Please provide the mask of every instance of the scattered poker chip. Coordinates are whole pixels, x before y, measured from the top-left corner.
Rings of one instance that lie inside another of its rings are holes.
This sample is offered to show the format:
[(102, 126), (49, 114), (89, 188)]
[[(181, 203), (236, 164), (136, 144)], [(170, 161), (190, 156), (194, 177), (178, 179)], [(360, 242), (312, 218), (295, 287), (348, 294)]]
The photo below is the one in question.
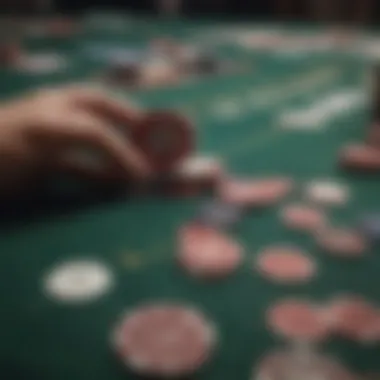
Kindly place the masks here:
[(258, 258), (255, 259), (254, 267), (265, 277), (277, 283), (294, 284), (308, 282), (316, 274), (317, 266), (313, 259), (299, 249), (291, 246), (273, 246), (266, 248), (260, 252)]
[(334, 332), (346, 338), (362, 342), (377, 342), (380, 338), (380, 313), (378, 309), (360, 297), (356, 296), (342, 296), (332, 301), (327, 308), (327, 314), (331, 325)]
[(318, 246), (327, 252), (338, 257), (351, 258), (361, 258), (367, 249), (367, 242), (363, 235), (358, 231), (346, 228), (340, 228), (326, 227), (317, 232), (315, 238)]
[(216, 200), (205, 203), (202, 205), (196, 219), (201, 224), (219, 229), (225, 229), (229, 228), (233, 226), (240, 220), (242, 216), (242, 209), (230, 203), (226, 203)]
[(309, 302), (301, 300), (291, 299), (286, 299), (280, 301), (271, 307), (267, 312), (267, 327), (276, 334), (293, 341), (306, 342), (312, 343), (322, 341), (329, 337), (330, 331), (330, 326), (323, 310)]
[(197, 156), (190, 156), (183, 160), (178, 166), (175, 170), (174, 175), (184, 178), (187, 178), (193, 180), (213, 180), (218, 179), (222, 176), (223, 172), (223, 168), (221, 162), (217, 157), (211, 156), (195, 155)]
[(334, 205), (341, 205), (346, 204), (349, 198), (349, 189), (344, 185), (337, 182), (326, 180), (320, 180), (318, 181), (312, 181), (307, 185), (305, 190), (307, 199), (314, 203), (327, 206)]
[(341, 165), (343, 168), (358, 171), (376, 171), (380, 170), (380, 150), (365, 144), (360, 145), (358, 144), (352, 144), (343, 148), (343, 150), (341, 151), (339, 160)]
[(163, 195), (176, 196), (184, 197), (185, 196), (198, 196), (205, 193), (209, 194), (214, 192), (220, 182), (223, 175), (223, 169), (221, 163), (216, 157), (209, 156), (190, 156), (182, 162), (171, 173), (161, 173), (157, 178), (153, 179), (153, 192)]
[(195, 223), (184, 226), (179, 230), (178, 239), (178, 259), (181, 266), (192, 275), (201, 278), (210, 279), (226, 277), (236, 271), (243, 259), (243, 249), (239, 244), (216, 229), (200, 224)]
[(176, 378), (192, 374), (205, 364), (211, 355), (217, 340), (215, 327), (197, 310), (179, 305), (166, 303), (162, 304), (150, 304), (142, 306), (124, 315), (115, 330), (112, 337), (112, 343), (116, 352), (121, 359), (131, 370), (140, 375), (169, 378)]
[(355, 376), (336, 359), (328, 356), (313, 352), (308, 352), (304, 355), (300, 355), (289, 350), (284, 349), (271, 352), (263, 356), (259, 363), (258, 367), (254, 369), (251, 380), (277, 380), (300, 379), (312, 379), (335, 380), (354, 380)]
[(151, 57), (150, 59), (144, 62), (141, 66), (141, 86), (150, 88), (158, 86), (173, 84), (177, 82), (179, 78), (179, 74), (174, 66), (170, 60), (158, 57)]
[(171, 175), (170, 181), (171, 187), (175, 193), (182, 194), (198, 195), (204, 192), (214, 191), (220, 182), (223, 175), (223, 168), (220, 161), (217, 157), (198, 155), (200, 156), (191, 156), (185, 159), (176, 167)]
[(252, 180), (244, 179), (227, 179), (220, 184), (219, 195), (220, 199), (228, 203), (233, 203), (241, 206), (254, 207), (261, 207), (273, 205), (283, 199), (290, 191), (293, 185), (291, 180), (287, 178), (269, 178), (265, 179), (257, 179)]
[(194, 146), (194, 133), (193, 128), (189, 121), (184, 117), (172, 111), (158, 110), (160, 111), (153, 111), (148, 113), (132, 128), (130, 138), (145, 155), (153, 168), (157, 171), (168, 171), (179, 165), (191, 152)]
[(292, 204), (284, 207), (281, 212), (281, 217), (284, 223), (288, 228), (296, 230), (305, 231), (315, 231), (319, 229), (324, 226), (326, 222), (326, 218), (325, 213), (318, 209), (317, 208), (301, 204)]
[(44, 289), (45, 293), (48, 297), (61, 302), (70, 303), (90, 302), (100, 297), (110, 290), (114, 282), (114, 278), (112, 273), (105, 265), (100, 262), (89, 260), (78, 260), (61, 264), (51, 270), (44, 279)]

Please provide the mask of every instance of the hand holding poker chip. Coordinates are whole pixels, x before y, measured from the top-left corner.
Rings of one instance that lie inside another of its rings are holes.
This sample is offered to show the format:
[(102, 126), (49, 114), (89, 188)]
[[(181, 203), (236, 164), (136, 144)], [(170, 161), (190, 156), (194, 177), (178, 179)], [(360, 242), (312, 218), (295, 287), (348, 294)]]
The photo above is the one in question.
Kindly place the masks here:
[(172, 111), (160, 110), (146, 113), (133, 127), (130, 136), (132, 142), (146, 157), (152, 168), (158, 172), (166, 172), (178, 166), (192, 151), (194, 144), (194, 137), (193, 128), (190, 122), (183, 116)]

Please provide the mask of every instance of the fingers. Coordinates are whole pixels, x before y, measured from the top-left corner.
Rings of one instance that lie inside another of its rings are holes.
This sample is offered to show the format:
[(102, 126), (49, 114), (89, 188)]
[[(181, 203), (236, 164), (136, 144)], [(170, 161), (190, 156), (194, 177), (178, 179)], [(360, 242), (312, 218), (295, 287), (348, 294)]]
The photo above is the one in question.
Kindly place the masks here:
[(102, 117), (113, 123), (123, 126), (133, 127), (134, 124), (140, 119), (142, 112), (138, 108), (127, 101), (123, 102), (94, 89), (75, 89), (72, 99), (79, 107), (85, 107), (91, 111), (97, 113)]
[[(125, 176), (131, 174), (138, 178), (146, 178), (150, 173), (148, 165), (141, 153), (113, 128), (105, 121), (90, 114), (74, 112), (70, 115), (66, 115), (65, 119), (61, 120), (61, 124), (53, 126), (48, 129), (39, 130), (34, 136), (44, 148), (45, 152), (55, 156), (59, 156), (61, 152), (71, 155), (73, 151), (87, 150), (98, 156), (90, 165), (88, 159), (83, 159), (83, 152), (78, 154), (82, 157), (80, 159), (74, 152), (75, 159), (70, 158), (69, 162), (76, 162), (81, 166), (85, 162), (90, 171), (102, 171), (105, 167), (112, 171), (118, 172)], [(104, 160), (104, 165), (99, 161), (99, 157)], [(67, 160), (67, 156), (63, 159)]]
[(138, 177), (147, 177), (149, 174), (149, 169), (147, 164), (141, 153), (124, 138), (106, 124), (90, 115), (85, 114), (81, 116), (81, 121), (79, 118), (75, 120), (80, 123), (76, 129), (72, 130), (71, 134), (73, 139), (78, 142), (82, 142), (98, 150), (123, 170), (133, 174)]
[[(50, 100), (50, 104), (46, 100), (42, 103), (47, 104), (47, 108), (43, 113), (43, 122), (35, 123), (34, 127), (28, 130), (29, 135), (39, 146), (39, 151), (43, 152), (44, 156), (52, 159), (69, 148), (77, 146), (84, 146), (97, 151), (112, 165), (112, 171), (126, 174), (129, 173), (137, 177), (144, 178), (150, 175), (150, 169), (142, 154), (123, 136), (117, 132), (117, 126), (132, 126), (141, 116), (141, 112), (132, 106), (114, 99), (93, 88), (82, 88), (74, 86), (70, 86), (63, 89), (58, 89), (45, 92), (43, 96)], [(108, 171), (111, 165), (105, 165)], [(99, 172), (105, 169), (96, 168)], [(94, 167), (89, 169), (93, 171)]]

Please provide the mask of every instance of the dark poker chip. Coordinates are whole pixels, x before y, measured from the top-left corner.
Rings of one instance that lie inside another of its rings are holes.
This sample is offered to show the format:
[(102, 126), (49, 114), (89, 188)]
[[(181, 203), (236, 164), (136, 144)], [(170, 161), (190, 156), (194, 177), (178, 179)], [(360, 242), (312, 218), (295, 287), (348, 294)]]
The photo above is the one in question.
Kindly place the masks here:
[(379, 243), (380, 241), (380, 213), (378, 214), (369, 214), (362, 217), (359, 223), (358, 228), (363, 235), (372, 243)]
[(228, 229), (233, 227), (239, 222), (242, 217), (243, 212), (241, 208), (236, 205), (219, 201), (210, 201), (202, 205), (196, 218), (199, 223), (219, 229)]
[(176, 166), (192, 152), (194, 145), (194, 136), (193, 127), (189, 121), (183, 116), (172, 111), (160, 110), (147, 113), (132, 129), (130, 136), (133, 143), (144, 153), (153, 169), (159, 172), (168, 172)]

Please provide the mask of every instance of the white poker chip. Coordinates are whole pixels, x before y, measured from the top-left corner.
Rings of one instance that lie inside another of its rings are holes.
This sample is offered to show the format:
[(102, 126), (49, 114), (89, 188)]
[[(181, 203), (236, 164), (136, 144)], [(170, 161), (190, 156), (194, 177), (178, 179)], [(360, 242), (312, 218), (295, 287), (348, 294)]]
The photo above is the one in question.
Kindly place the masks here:
[(198, 178), (204, 176), (208, 177), (211, 173), (216, 175), (220, 174), (222, 166), (220, 161), (217, 157), (209, 156), (199, 156), (193, 156), (183, 161), (177, 169), (176, 174), (182, 177), (189, 178)]
[(306, 197), (311, 201), (315, 203), (326, 205), (342, 205), (348, 202), (349, 198), (349, 190), (347, 186), (343, 184), (334, 181), (326, 180), (311, 181), (306, 187)]
[(77, 261), (72, 261), (58, 265), (49, 272), (44, 279), (44, 287), (45, 293), (48, 297), (62, 302), (73, 303), (89, 302), (94, 300), (105, 294), (113, 286), (114, 280), (113, 275), (109, 268), (100, 262), (89, 260), (79, 260)]

